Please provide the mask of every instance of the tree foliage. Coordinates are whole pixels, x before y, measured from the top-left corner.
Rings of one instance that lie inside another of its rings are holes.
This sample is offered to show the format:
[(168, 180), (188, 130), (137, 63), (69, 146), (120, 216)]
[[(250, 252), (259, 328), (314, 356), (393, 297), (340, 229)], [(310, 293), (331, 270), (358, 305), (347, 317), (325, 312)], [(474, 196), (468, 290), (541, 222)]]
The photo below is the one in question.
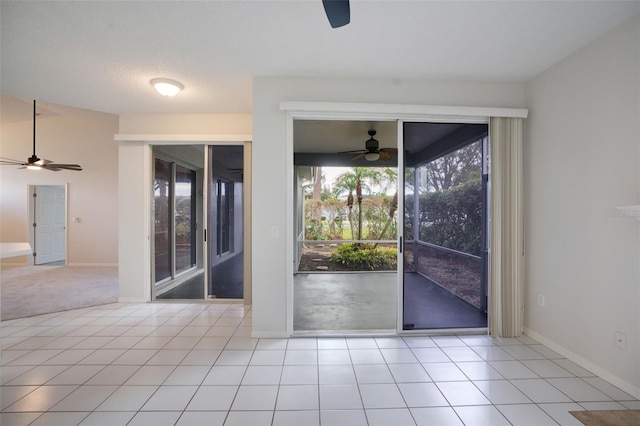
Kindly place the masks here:
[(426, 174), (428, 185), (426, 189), (428, 192), (445, 190), (461, 184), (479, 176), (481, 172), (482, 150), (482, 141), (480, 140), (457, 150), (451, 153), (427, 163), (426, 167)]
[[(469, 181), (446, 190), (421, 194), (419, 201), (419, 239), (426, 242), (479, 256), (481, 252), (482, 210), (482, 184), (481, 179), (473, 179)], [(405, 221), (407, 225), (407, 234), (412, 235), (413, 231), (412, 227), (414, 214), (413, 209), (405, 209)]]

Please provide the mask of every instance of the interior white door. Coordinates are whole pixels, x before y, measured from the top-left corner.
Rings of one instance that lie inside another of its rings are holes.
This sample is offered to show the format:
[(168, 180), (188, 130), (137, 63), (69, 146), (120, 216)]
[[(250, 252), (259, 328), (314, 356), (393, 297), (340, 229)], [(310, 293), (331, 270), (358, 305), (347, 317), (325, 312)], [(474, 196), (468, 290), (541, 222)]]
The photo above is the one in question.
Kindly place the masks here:
[(66, 239), (65, 235), (66, 223), (66, 191), (64, 186), (35, 186), (35, 254), (34, 261), (35, 265), (54, 262), (64, 261), (66, 256)]

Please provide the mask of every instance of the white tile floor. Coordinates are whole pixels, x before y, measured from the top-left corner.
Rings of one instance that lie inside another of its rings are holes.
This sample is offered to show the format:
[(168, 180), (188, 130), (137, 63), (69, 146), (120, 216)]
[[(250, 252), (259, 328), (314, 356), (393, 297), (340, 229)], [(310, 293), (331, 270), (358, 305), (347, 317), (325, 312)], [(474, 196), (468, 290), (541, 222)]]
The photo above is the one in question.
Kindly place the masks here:
[(640, 409), (639, 401), (526, 336), (519, 339), (492, 339), (482, 336), (394, 337), (251, 339), (251, 311), (241, 305), (193, 303), (116, 304), (1, 322), (2, 352), (0, 375), (0, 423), (4, 426), (33, 425), (297, 425), (558, 425), (580, 425), (568, 411), (602, 409)]

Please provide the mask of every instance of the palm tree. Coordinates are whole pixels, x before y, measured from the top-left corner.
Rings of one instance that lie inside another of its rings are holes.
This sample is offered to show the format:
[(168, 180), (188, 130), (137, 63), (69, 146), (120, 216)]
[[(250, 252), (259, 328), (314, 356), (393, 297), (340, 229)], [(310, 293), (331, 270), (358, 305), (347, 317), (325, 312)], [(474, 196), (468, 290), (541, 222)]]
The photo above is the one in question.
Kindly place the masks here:
[(340, 190), (341, 193), (348, 192), (347, 203), (349, 210), (348, 218), (352, 231), (352, 238), (356, 241), (356, 236), (353, 230), (353, 223), (352, 212), (354, 200), (354, 192), (355, 192), (358, 209), (358, 220), (357, 239), (362, 240), (362, 209), (363, 189), (370, 192), (370, 188), (367, 183), (374, 185), (379, 185), (387, 180), (389, 176), (386, 171), (381, 171), (380, 168), (366, 167), (353, 167), (351, 170), (339, 175), (336, 179), (334, 187)]

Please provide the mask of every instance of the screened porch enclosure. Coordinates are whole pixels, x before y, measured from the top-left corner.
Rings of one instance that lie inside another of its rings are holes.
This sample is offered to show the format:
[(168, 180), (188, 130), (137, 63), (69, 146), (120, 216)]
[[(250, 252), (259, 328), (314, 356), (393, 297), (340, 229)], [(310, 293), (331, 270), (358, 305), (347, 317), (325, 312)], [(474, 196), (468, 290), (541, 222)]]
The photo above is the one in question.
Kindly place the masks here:
[[(487, 248), (486, 229), (488, 168), (487, 155), (487, 125), (473, 125), (426, 123), (404, 123), (405, 139), (404, 196), (403, 305), (403, 330), (480, 328), (487, 326), (487, 280), (486, 266)], [(437, 142), (422, 148), (419, 140), (411, 135), (423, 133), (427, 128), (431, 131), (447, 133)]]

